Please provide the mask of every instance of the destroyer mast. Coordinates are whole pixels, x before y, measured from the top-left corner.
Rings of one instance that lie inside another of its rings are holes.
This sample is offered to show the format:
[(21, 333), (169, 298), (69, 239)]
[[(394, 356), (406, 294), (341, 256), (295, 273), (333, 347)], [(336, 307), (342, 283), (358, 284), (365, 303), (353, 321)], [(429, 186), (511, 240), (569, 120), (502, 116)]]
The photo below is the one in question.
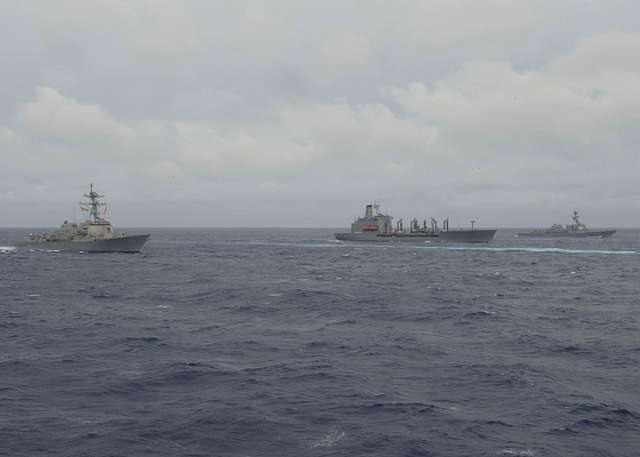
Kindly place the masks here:
[(89, 202), (80, 202), (80, 205), (83, 210), (90, 212), (88, 220), (91, 224), (98, 225), (105, 225), (110, 223), (102, 216), (101, 217), (99, 208), (104, 207), (103, 216), (106, 215), (106, 203), (100, 202), (100, 199), (104, 197), (104, 194), (99, 194), (93, 190), (93, 184), (90, 184), (90, 192), (87, 194), (83, 194), (83, 196), (89, 199)]

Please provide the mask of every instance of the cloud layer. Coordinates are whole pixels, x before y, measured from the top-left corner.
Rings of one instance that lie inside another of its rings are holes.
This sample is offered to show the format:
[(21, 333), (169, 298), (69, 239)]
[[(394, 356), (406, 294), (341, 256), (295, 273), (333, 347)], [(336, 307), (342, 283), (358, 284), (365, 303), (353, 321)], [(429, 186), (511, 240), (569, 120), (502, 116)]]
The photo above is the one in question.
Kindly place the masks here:
[[(0, 204), (12, 220), (6, 225), (50, 225), (67, 216), (68, 208), (88, 181), (95, 181), (112, 199), (120, 225), (256, 225), (343, 226), (369, 200), (378, 199), (397, 216), (449, 215), (463, 222), (474, 217), (486, 225), (534, 225), (550, 223), (577, 207), (589, 216), (591, 224), (639, 225), (640, 194), (637, 187), (640, 97), (640, 31), (625, 22), (629, 12), (596, 3), (555, 6), (550, 2), (430, 2), (404, 1), (390, 12), (386, 2), (271, 3), (269, 7), (259, 2), (95, 2), (90, 9), (85, 2), (67, 0), (66, 5), (20, 3), (5, 21), (6, 33), (16, 32), (11, 48), (5, 40), (0, 49), (13, 64), (0, 97), (0, 160)], [(567, 28), (557, 14), (575, 13), (580, 22)], [(142, 198), (149, 202), (144, 215), (126, 202)], [(35, 201), (44, 207), (36, 213), (22, 209)]]

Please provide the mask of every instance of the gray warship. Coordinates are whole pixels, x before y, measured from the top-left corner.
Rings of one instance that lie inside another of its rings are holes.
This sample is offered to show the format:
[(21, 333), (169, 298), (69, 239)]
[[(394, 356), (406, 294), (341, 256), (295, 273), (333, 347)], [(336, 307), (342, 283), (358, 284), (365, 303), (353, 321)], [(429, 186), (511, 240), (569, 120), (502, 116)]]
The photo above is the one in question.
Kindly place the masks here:
[(589, 230), (580, 219), (578, 212), (574, 210), (572, 217), (573, 223), (563, 226), (560, 224), (554, 224), (551, 228), (545, 229), (539, 229), (528, 232), (519, 233), (515, 236), (522, 237), (553, 238), (607, 238), (612, 236), (617, 230)]
[(20, 247), (25, 247), (40, 250), (87, 252), (116, 252), (135, 253), (140, 251), (148, 239), (150, 235), (146, 234), (129, 236), (125, 234), (115, 235), (111, 224), (105, 217), (106, 209), (106, 204), (99, 200), (105, 196), (95, 192), (91, 183), (89, 193), (83, 195), (89, 200), (80, 203), (82, 211), (89, 211), (88, 220), (79, 224), (65, 221), (59, 229), (49, 234), (31, 234), (28, 240), (16, 243)]
[(474, 220), (471, 229), (449, 229), (448, 218), (443, 223), (443, 228), (438, 227), (437, 221), (431, 217), (430, 226), (424, 219), (422, 226), (415, 217), (411, 222), (408, 231), (404, 228), (402, 218), (393, 226), (393, 217), (380, 211), (379, 204), (366, 204), (364, 217), (357, 218), (352, 224), (350, 232), (340, 232), (334, 234), (335, 238), (340, 241), (377, 242), (417, 242), (434, 241), (457, 242), (489, 242), (495, 238), (496, 229), (476, 229)]

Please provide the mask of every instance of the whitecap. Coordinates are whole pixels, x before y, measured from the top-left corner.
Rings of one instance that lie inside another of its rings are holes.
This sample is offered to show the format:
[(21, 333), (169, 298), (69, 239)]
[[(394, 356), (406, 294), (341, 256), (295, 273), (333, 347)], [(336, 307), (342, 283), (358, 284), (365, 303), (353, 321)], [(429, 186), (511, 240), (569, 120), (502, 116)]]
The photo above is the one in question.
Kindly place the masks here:
[(345, 434), (344, 432), (333, 431), (326, 435), (322, 438), (314, 442), (310, 447), (312, 449), (316, 448), (320, 448), (333, 447), (339, 441), (344, 438)]
[(16, 251), (16, 248), (12, 246), (0, 246), (0, 253), (12, 253)]
[(497, 453), (497, 455), (509, 456), (518, 457), (534, 457), (535, 455), (532, 451), (528, 449), (524, 450), (510, 449), (504, 449)]

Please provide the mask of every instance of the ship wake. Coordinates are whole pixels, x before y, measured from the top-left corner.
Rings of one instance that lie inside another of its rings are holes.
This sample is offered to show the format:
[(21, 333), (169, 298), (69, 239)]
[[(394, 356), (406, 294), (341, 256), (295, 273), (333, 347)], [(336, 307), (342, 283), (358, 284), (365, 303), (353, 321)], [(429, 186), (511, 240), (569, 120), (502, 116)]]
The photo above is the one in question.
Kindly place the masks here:
[(520, 252), (543, 253), (576, 254), (601, 255), (634, 255), (638, 253), (636, 250), (612, 250), (590, 249), (570, 249), (547, 247), (488, 247), (466, 246), (421, 246), (417, 249), (443, 250), (456, 251), (478, 251), (501, 252)]

